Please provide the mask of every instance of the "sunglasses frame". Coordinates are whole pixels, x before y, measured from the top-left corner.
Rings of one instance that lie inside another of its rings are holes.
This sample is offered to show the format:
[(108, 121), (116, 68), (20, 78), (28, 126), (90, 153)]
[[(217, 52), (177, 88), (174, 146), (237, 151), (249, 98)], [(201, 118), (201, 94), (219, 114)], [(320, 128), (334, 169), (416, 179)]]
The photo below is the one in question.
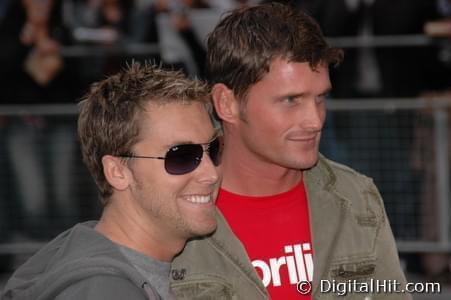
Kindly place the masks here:
[[(215, 135), (209, 142), (203, 143), (193, 144), (189, 143), (183, 144), (178, 144), (170, 147), (166, 152), (165, 156), (148, 156), (129, 154), (120, 155), (117, 157), (128, 158), (137, 158), (154, 159), (165, 160), (165, 169), (168, 174), (175, 175), (182, 175), (187, 174), (194, 171), (200, 164), (205, 153), (207, 152), (214, 165), (218, 166), (221, 162), (219, 157), (221, 153), (222, 143), (220, 135)], [(184, 146), (201, 146), (202, 150), (200, 157), (195, 157), (194, 159), (193, 168), (186, 171), (180, 172), (171, 172), (168, 168), (166, 163), (168, 155), (173, 152), (177, 149)], [(212, 158), (209, 151), (211, 147), (211, 145), (216, 142), (218, 143), (218, 151), (217, 156), (218, 154), (217, 165)], [(208, 146), (205, 148), (204, 150), (204, 146)]]

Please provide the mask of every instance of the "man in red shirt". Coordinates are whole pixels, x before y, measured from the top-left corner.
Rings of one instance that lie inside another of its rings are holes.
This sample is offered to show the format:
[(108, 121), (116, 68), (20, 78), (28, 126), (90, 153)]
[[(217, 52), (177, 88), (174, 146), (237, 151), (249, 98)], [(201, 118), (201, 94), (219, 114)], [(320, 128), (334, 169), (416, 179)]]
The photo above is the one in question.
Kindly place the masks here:
[[(313, 252), (308, 203), (303, 180), (303, 170), (313, 167), (318, 160), (320, 136), (325, 117), (325, 98), (331, 88), (328, 66), (340, 62), (341, 52), (337, 49), (328, 47), (314, 21), (302, 13), (297, 13), (281, 5), (279, 10), (267, 16), (272, 21), (263, 23), (264, 14), (259, 13), (257, 9), (241, 13), (243, 19), (231, 16), (223, 21), (211, 35), (208, 43), (210, 70), (215, 84), (212, 91), (216, 111), (223, 123), (224, 133), (223, 171), (225, 175), (217, 204), (233, 231), (242, 242), (253, 264), (273, 299), (302, 299), (297, 291), (296, 284), (301, 281), (311, 281), (313, 277)], [(224, 38), (230, 34), (228, 25), (237, 24), (232, 40)], [(271, 41), (271, 35), (277, 35), (282, 43)], [(310, 295), (304, 295), (303, 299), (310, 299)], [(234, 47), (239, 46), (241, 51)]]
[[(346, 167), (332, 162), (319, 155), (319, 142), (326, 114), (325, 99), (332, 87), (329, 77), (329, 66), (338, 64), (342, 58), (341, 50), (328, 46), (317, 23), (309, 16), (284, 5), (274, 3), (236, 10), (224, 18), (209, 36), (207, 44), (207, 65), (212, 87), (212, 96), (217, 115), (221, 119), (224, 131), (224, 144), (222, 161), (223, 181), (217, 204), (232, 231), (242, 243), (252, 265), (272, 299), (317, 299), (337, 296), (327, 284), (357, 280), (361, 284), (368, 284), (372, 279), (406, 281), (399, 264), (394, 241), (380, 196), (371, 180)], [(185, 271), (185, 277), (172, 284), (181, 299), (258, 299), (260, 289), (226, 226), (219, 222), (218, 229), (208, 240), (189, 243), (184, 252), (174, 263), (174, 268)], [(405, 299), (410, 297), (386, 293), (383, 299)], [(359, 299), (370, 299), (369, 293), (359, 295)], [(213, 270), (208, 263), (216, 265)]]

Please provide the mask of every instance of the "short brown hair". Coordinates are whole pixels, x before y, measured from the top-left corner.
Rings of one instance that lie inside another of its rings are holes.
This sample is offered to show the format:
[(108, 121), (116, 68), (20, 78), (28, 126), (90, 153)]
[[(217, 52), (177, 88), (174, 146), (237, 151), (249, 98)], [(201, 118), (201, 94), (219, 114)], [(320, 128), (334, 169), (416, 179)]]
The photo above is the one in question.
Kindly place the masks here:
[(233, 11), (223, 19), (219, 23), (210, 34), (207, 41), (207, 70), (211, 83), (225, 83), (238, 97), (243, 97), (252, 85), (259, 81), (269, 70), (270, 66), (274, 59), (281, 58), (296, 62), (308, 62), (313, 70), (320, 64), (337, 64), (342, 60), (343, 52), (339, 49), (330, 47), (327, 43), (317, 22), (311, 17), (300, 10), (278, 3), (270, 3), (237, 9)]
[(149, 102), (160, 104), (175, 102), (189, 103), (193, 101), (203, 102), (207, 110), (211, 112), (210, 94), (207, 85), (201, 81), (188, 79), (179, 71), (164, 70), (155, 65), (147, 63), (143, 65), (133, 63), (117, 74), (99, 82), (93, 84), (89, 92), (80, 103), (80, 111), (78, 121), (78, 132), (83, 160), (94, 179), (100, 192), (101, 199), (105, 203), (112, 194), (112, 188), (104, 176), (102, 164), (102, 156), (107, 155), (119, 156), (131, 153), (131, 149), (139, 140), (141, 114), (145, 111), (145, 105)]

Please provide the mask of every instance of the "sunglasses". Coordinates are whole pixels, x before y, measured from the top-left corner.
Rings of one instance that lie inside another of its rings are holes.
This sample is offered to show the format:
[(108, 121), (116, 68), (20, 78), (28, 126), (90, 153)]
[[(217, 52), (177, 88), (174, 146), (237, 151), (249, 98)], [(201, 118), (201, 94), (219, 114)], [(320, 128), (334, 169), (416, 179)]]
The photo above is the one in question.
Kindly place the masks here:
[(164, 160), (165, 171), (172, 175), (181, 175), (189, 173), (195, 170), (201, 163), (204, 152), (207, 152), (212, 162), (216, 166), (220, 165), (221, 143), (220, 138), (217, 137), (209, 143), (193, 144), (182, 144), (171, 147), (166, 153), (165, 157), (140, 156), (138, 155), (120, 155), (120, 157), (131, 158), (143, 158)]

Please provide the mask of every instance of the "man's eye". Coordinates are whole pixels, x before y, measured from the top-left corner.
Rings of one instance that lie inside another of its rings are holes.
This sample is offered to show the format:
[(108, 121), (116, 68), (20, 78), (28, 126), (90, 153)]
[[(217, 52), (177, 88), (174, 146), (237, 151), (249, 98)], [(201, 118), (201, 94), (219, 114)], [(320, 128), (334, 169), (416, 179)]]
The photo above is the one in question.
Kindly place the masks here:
[(321, 103), (325, 102), (325, 101), (330, 95), (331, 94), (328, 93), (320, 95), (315, 98), (315, 101), (320, 104)]
[(283, 102), (288, 103), (295, 103), (297, 101), (296, 97), (285, 97), (283, 100)]
[(326, 96), (322, 95), (318, 96), (315, 98), (316, 103), (320, 104), (322, 103), (326, 100)]

